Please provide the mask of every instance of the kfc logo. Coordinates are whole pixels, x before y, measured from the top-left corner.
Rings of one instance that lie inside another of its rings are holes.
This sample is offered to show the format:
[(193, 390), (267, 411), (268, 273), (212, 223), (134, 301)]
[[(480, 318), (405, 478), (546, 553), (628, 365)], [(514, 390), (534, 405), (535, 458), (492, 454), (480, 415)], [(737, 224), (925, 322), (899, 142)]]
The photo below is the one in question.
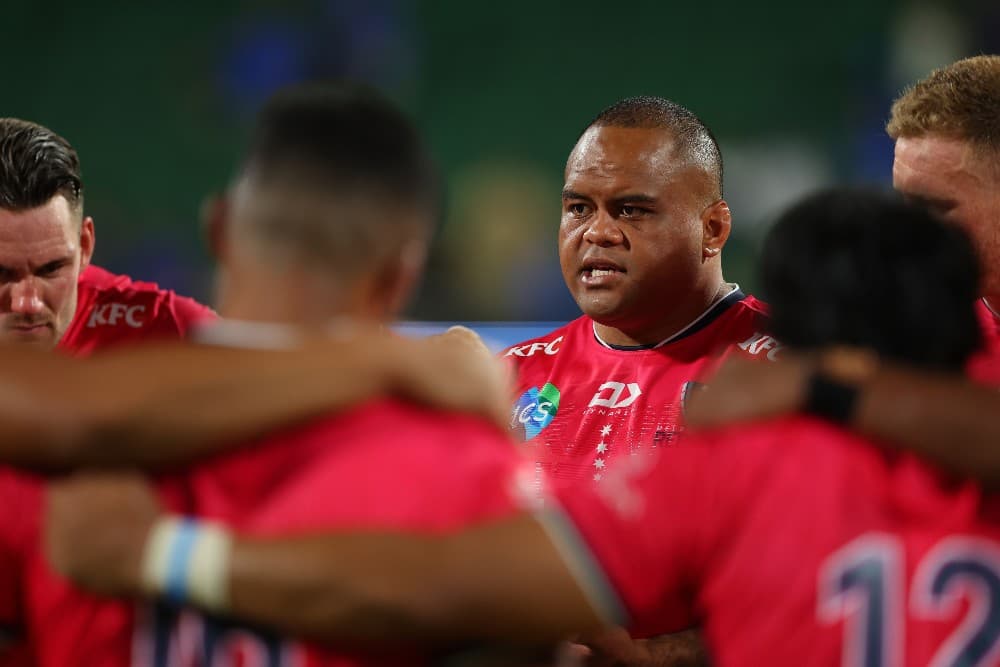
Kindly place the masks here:
[(145, 305), (135, 305), (131, 306), (121, 303), (108, 303), (97, 305), (92, 312), (87, 325), (88, 328), (94, 328), (98, 326), (114, 326), (123, 320), (129, 327), (136, 328), (142, 327), (145, 321), (139, 317), (146, 311)]
[(525, 345), (510, 348), (504, 356), (507, 357), (511, 356), (526, 357), (533, 356), (535, 353), (542, 352), (547, 355), (552, 356), (556, 354), (564, 337), (560, 336), (551, 341), (537, 342)]
[(775, 339), (775, 338), (769, 335), (757, 332), (752, 337), (741, 343), (739, 343), (739, 347), (743, 350), (754, 356), (766, 351), (766, 356), (769, 361), (777, 361), (776, 356), (784, 346)]

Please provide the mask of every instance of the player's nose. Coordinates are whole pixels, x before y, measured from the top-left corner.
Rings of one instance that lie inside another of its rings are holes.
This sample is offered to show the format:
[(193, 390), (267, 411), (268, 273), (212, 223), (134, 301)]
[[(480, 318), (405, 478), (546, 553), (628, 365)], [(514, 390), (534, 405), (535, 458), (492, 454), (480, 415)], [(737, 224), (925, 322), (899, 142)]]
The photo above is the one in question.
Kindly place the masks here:
[(37, 314), (44, 311), (45, 307), (40, 288), (33, 276), (29, 276), (11, 286), (11, 311), (16, 313), (27, 314)]
[(624, 235), (620, 227), (612, 216), (605, 211), (599, 209), (590, 222), (584, 234), (584, 241), (596, 245), (604, 247), (606, 246), (621, 245), (624, 241)]

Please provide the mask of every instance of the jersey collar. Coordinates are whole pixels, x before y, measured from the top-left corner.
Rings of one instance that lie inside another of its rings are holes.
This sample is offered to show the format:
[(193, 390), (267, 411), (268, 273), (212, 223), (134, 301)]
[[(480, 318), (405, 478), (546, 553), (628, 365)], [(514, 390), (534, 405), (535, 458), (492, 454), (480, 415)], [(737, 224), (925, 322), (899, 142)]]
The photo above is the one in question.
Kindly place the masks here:
[(714, 301), (706, 310), (684, 327), (669, 337), (657, 343), (653, 343), (633, 346), (614, 345), (601, 339), (597, 332), (596, 322), (592, 324), (594, 336), (598, 343), (606, 348), (621, 351), (636, 351), (656, 349), (668, 344), (679, 341), (696, 333), (707, 327), (733, 305), (747, 297), (740, 289), (738, 284), (730, 283), (730, 290), (725, 294)]

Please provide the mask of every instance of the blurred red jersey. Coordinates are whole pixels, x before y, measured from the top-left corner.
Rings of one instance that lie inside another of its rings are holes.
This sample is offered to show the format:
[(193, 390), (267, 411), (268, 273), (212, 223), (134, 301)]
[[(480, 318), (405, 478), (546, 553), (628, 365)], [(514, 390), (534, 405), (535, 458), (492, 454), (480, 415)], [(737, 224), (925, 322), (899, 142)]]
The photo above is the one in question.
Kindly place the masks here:
[(91, 264), (81, 275), (78, 284), (78, 301), (74, 319), (60, 341), (58, 348), (79, 357), (107, 347), (153, 340), (185, 338), (193, 325), (217, 318), (211, 309), (189, 298), (180, 296), (171, 291), (161, 289), (154, 283), (140, 282), (123, 275), (116, 275)]
[[(124, 344), (185, 337), (193, 326), (217, 318), (213, 311), (193, 300), (159, 288), (155, 284), (133, 281), (126, 276), (112, 274), (91, 264), (81, 275), (78, 284), (78, 300), (74, 318), (57, 348), (74, 356), (86, 356), (96, 351)], [(24, 645), (18, 641), (25, 628), (21, 581), (25, 572), (40, 565), (29, 557), (36, 547), (40, 502), (40, 482), (31, 477), (18, 474), (0, 467), (0, 544), (2, 567), (0, 571), (0, 633), (9, 638), (7, 651), (0, 651), (0, 666), (30, 664)], [(59, 620), (53, 617), (48, 627), (54, 627)]]
[[(285, 431), (186, 472), (158, 481), (164, 503), (174, 511), (224, 521), (248, 535), (280, 535), (340, 527), (382, 527), (434, 533), (515, 512), (519, 475), (524, 473), (519, 454), (504, 435), (494, 427), (471, 417), (446, 414), (393, 401), (374, 402), (351, 413)], [(218, 619), (160, 604), (139, 606), (96, 599), (74, 589), (51, 571), (41, 554), (37, 518), (28, 515), (10, 526), (0, 522), (0, 531), (16, 530), (15, 544), (31, 543), (27, 556), (1, 555), (21, 572), (22, 602), (30, 642), (41, 667), (73, 665), (81, 667), (203, 667), (241, 665), (272, 667), (419, 663), (419, 659), (371, 660), (361, 656), (337, 655)], [(37, 485), (25, 498), (29, 508), (37, 508)]]
[(979, 299), (976, 303), (976, 309), (987, 343), (991, 346), (995, 346), (1000, 343), (1000, 316), (989, 307), (984, 299)]
[(970, 482), (947, 478), (910, 455), (892, 453), (825, 422), (801, 416), (688, 437), (666, 459), (625, 476), (618, 496), (566, 494), (560, 500), (584, 545), (577, 553), (601, 566), (592, 572), (608, 608), (642, 629), (691, 608), (702, 623), (715, 665), (817, 666), (1000, 665), (1000, 503)]
[(511, 414), (511, 427), (519, 439), (527, 441), (526, 452), (536, 462), (539, 485), (546, 473), (555, 483), (602, 482), (620, 461), (667, 446), (680, 434), (686, 399), (704, 386), (706, 380), (729, 354), (776, 360), (781, 346), (765, 332), (766, 312), (764, 304), (736, 289), (673, 337), (656, 345), (639, 348), (614, 348), (598, 339), (592, 318), (583, 316), (543, 337), (510, 347), (503, 355), (516, 370), (516, 403)]
[(983, 349), (972, 357), (967, 369), (968, 375), (975, 381), (986, 384), (1000, 386), (1000, 318), (987, 305), (984, 299), (976, 301), (976, 309), (983, 336)]

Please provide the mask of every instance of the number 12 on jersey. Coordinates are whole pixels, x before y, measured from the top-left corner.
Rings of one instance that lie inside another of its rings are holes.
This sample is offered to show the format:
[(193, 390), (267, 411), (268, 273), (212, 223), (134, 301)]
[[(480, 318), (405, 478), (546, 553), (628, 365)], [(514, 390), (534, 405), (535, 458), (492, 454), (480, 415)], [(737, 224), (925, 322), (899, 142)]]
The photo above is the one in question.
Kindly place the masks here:
[(946, 621), (958, 614), (962, 600), (968, 600), (968, 609), (956, 628), (937, 650), (928, 664), (932, 667), (970, 667), (995, 663), (1000, 656), (1000, 546), (994, 541), (972, 536), (949, 536), (940, 541), (923, 556), (914, 573), (907, 601), (905, 586), (905, 550), (899, 537), (884, 533), (868, 533), (857, 538), (826, 559), (819, 572), (817, 617), (822, 624), (844, 622), (843, 666), (848, 667), (898, 667), (904, 664), (906, 612), (913, 619)]

